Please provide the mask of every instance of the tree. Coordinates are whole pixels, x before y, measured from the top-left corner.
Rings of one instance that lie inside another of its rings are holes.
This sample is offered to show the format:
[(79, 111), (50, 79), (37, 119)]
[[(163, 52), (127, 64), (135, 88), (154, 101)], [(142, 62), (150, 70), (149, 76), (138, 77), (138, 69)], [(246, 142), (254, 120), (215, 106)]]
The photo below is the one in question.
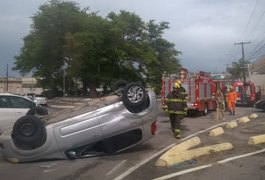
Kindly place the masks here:
[(151, 86), (155, 88), (156, 93), (160, 93), (161, 87), (161, 78), (164, 72), (165, 73), (176, 73), (179, 69), (181, 66), (179, 59), (177, 59), (177, 56), (182, 53), (174, 48), (175, 45), (162, 38), (162, 36), (165, 30), (169, 28), (169, 23), (167, 22), (161, 22), (160, 24), (156, 24), (154, 20), (150, 20), (148, 24), (147, 23), (148, 29), (148, 31), (150, 47), (152, 47), (156, 56), (156, 61), (153, 61), (146, 64), (148, 71), (147, 75), (148, 79), (147, 81), (149, 82)]
[(121, 78), (125, 79), (129, 81), (139, 81), (144, 82), (143, 70), (140, 66), (148, 60), (151, 61), (154, 59), (154, 55), (151, 54), (152, 50), (147, 46), (146, 40), (146, 29), (145, 24), (140, 17), (133, 13), (122, 11), (121, 10), (120, 14), (110, 13), (109, 14), (106, 19), (109, 23), (109, 29), (108, 34), (106, 40), (106, 48), (108, 53), (107, 55), (111, 62), (116, 66), (115, 71), (112, 72), (112, 77), (121, 79)]
[(65, 43), (65, 39), (66, 33), (72, 33), (79, 32), (83, 27), (82, 23), (88, 15), (78, 7), (76, 3), (72, 2), (62, 2), (55, 0), (51, 0), (49, 4), (45, 4), (40, 7), (38, 12), (32, 17), (33, 23), (31, 27), (32, 29), (29, 35), (24, 38), (24, 45), (21, 50), (20, 55), (15, 57), (16, 60), (14, 70), (19, 70), (20, 73), (25, 74), (32, 72), (34, 76), (38, 78), (44, 88), (50, 88), (55, 91), (61, 88), (62, 89), (61, 83), (57, 83), (62, 81), (62, 68), (66, 62), (65, 61), (65, 57), (63, 47)]
[(16, 61), (13, 69), (18, 71), (23, 74), (31, 72), (37, 77), (44, 88), (48, 88), (55, 92), (62, 90), (63, 68), (66, 73), (66, 82), (68, 91), (77, 91), (77, 82), (82, 82), (84, 92), (89, 88), (92, 96), (95, 96), (96, 88), (101, 85), (110, 86), (116, 79), (124, 79), (128, 81), (138, 81), (156, 88), (158, 93), (161, 85), (161, 76), (164, 71), (170, 72), (176, 72), (180, 66), (179, 61), (176, 57), (181, 52), (174, 50), (174, 44), (162, 38), (164, 31), (169, 28), (167, 21), (156, 25), (153, 20), (146, 23), (136, 14), (125, 11), (121, 11), (117, 14), (112, 12), (104, 19), (93, 12), (88, 13), (89, 8), (81, 9), (76, 3), (56, 0), (52, 0), (48, 3), (40, 6), (39, 10), (32, 18), (33, 21), (31, 33), (24, 38), (24, 44), (19, 55), (15, 57)]
[(246, 61), (243, 63), (242, 57), (238, 62), (232, 62), (232, 67), (228, 67), (227, 70), (230, 75), (231, 75), (231, 79), (234, 80), (238, 79), (242, 81), (244, 80), (244, 72), (245, 70), (245, 75), (248, 76), (248, 71), (246, 67), (243, 67), (243, 64), (246, 64), (244, 65), (251, 63), (248, 61)]

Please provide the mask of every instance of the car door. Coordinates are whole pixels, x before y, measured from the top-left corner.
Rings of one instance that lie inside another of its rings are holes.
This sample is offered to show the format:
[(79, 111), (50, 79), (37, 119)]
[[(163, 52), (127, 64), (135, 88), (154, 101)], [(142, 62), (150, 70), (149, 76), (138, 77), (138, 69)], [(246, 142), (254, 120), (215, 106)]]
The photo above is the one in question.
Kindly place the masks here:
[(25, 98), (17, 96), (9, 96), (9, 100), (11, 104), (12, 110), (13, 108), (14, 116), (15, 120), (16, 120), (25, 115), (26, 115), (27, 111), (31, 108), (36, 106), (37, 105), (33, 102)]
[(102, 132), (99, 126), (97, 114), (94, 111), (90, 112), (78, 115), (72, 117), (55, 123), (50, 125), (55, 127), (54, 128), (54, 132), (57, 142), (60, 147), (62, 151), (68, 150), (73, 148), (77, 148), (81, 146), (88, 145), (97, 141), (101, 139), (102, 137)]
[(141, 118), (138, 114), (129, 113), (122, 103), (123, 102), (118, 102), (120, 103), (113, 104), (100, 109), (100, 111), (98, 111), (98, 115), (99, 121), (103, 134), (104, 137), (109, 137), (129, 131), (136, 128), (141, 128), (142, 124)]
[(0, 96), (0, 134), (6, 129), (11, 128), (15, 120), (15, 114), (14, 110), (11, 105), (8, 97), (6, 96)]

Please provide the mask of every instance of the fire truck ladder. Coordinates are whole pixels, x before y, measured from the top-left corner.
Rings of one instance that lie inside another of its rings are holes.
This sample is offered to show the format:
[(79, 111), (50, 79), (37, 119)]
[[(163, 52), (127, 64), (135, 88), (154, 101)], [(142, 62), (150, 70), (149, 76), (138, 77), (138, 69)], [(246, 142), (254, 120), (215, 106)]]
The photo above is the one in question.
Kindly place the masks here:
[(195, 80), (192, 76), (189, 80), (189, 92), (188, 96), (189, 94), (189, 99), (191, 102), (195, 102)]

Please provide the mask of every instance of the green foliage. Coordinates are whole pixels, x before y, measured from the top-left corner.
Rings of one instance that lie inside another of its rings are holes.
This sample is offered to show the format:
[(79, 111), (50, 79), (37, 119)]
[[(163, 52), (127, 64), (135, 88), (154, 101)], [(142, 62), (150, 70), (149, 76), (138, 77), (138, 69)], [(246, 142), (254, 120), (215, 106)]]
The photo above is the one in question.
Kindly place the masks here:
[(111, 86), (111, 83), (118, 79), (125, 79), (128, 81), (137, 81), (152, 87), (158, 92), (160, 91), (162, 74), (165, 72), (171, 73), (175, 72), (180, 67), (180, 63), (176, 56), (181, 53), (175, 49), (174, 44), (169, 42), (162, 37), (165, 30), (169, 28), (169, 24), (165, 21), (158, 24), (153, 20), (146, 23), (136, 14), (125, 11), (121, 11), (117, 14), (112, 12), (104, 19), (93, 12), (88, 13), (88, 8), (81, 10), (79, 6), (73, 2), (55, 0), (51, 0), (50, 2), (40, 6), (39, 10), (32, 18), (33, 21), (31, 33), (24, 38), (24, 44), (19, 55), (15, 57), (16, 60), (14, 70), (18, 70), (22, 74), (32, 72), (34, 76), (38, 78), (42, 86), (56, 92), (62, 90), (63, 69), (65, 69), (66, 75), (66, 83), (67, 91), (76, 91), (78, 81), (82, 82), (84, 91), (89, 88), (91, 93), (95, 92), (95, 88), (101, 85)]
[[(232, 62), (232, 67), (228, 67), (227, 70), (227, 72), (231, 75), (231, 79), (234, 80), (239, 80), (243, 81), (244, 79), (244, 74), (245, 72), (245, 77), (249, 76), (248, 75), (248, 73), (247, 69), (246, 64), (249, 64), (249, 61), (244, 61), (244, 63), (242, 59), (238, 59), (240, 60), (237, 62)], [(245, 67), (244, 69), (244, 65), (245, 63)]]
[(177, 55), (181, 53), (174, 48), (175, 45), (162, 38), (162, 35), (165, 29), (168, 29), (169, 27), (167, 22), (162, 22), (159, 24), (155, 24), (154, 20), (150, 20), (147, 24), (148, 27), (150, 47), (153, 49), (154, 53), (156, 56), (156, 61), (150, 62), (146, 64), (147, 70), (147, 75), (148, 79), (147, 80), (151, 86), (152, 87), (154, 87), (156, 94), (160, 93), (161, 87), (161, 78), (163, 73), (176, 73), (176, 72), (181, 66), (179, 60), (177, 59)]

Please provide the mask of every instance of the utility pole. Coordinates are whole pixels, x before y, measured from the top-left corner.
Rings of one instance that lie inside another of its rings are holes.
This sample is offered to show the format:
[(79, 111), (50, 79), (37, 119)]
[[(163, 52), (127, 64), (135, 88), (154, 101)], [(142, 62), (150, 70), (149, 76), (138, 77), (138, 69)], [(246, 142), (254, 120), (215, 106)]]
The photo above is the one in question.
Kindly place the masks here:
[(6, 92), (8, 92), (9, 81), (8, 76), (9, 76), (8, 71), (8, 65), (7, 63), (6, 76)]
[(245, 81), (243, 81), (245, 85), (246, 79), (245, 68), (245, 64), (244, 49), (244, 44), (249, 44), (252, 42), (248, 41), (250, 42), (244, 42), (234, 43), (234, 45), (241, 45), (242, 51), (242, 55), (243, 69), (243, 80)]

